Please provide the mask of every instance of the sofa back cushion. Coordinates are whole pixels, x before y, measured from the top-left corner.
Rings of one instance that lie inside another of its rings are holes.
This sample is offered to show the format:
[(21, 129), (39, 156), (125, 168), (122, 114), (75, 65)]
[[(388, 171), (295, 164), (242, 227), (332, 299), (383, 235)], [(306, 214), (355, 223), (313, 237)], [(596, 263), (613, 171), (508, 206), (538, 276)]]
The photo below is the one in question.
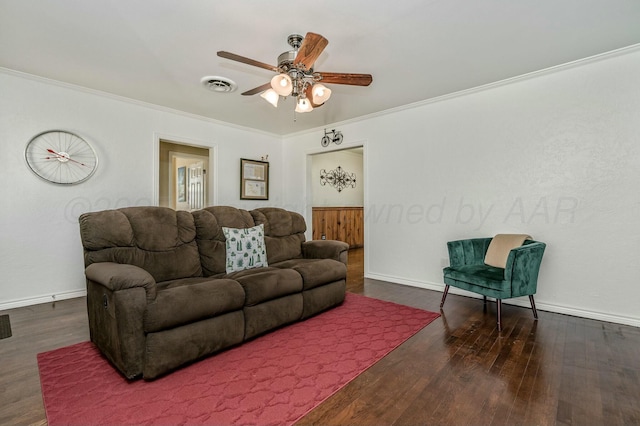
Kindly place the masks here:
[(191, 212), (196, 228), (196, 239), (200, 255), (200, 259), (204, 276), (206, 277), (226, 272), (226, 241), (222, 227), (243, 229), (255, 226), (254, 220), (248, 211), (227, 206), (214, 206)]
[(267, 255), (268, 263), (271, 264), (291, 259), (302, 257), (302, 244), (305, 240), (304, 232), (306, 231), (306, 224), (303, 217), (297, 213), (278, 208), (259, 208), (250, 212), (256, 225), (264, 224), (265, 233), (265, 241), (267, 248)]
[(249, 211), (228, 206), (214, 206), (192, 212), (196, 228), (196, 239), (199, 249), (203, 275), (207, 277), (214, 275), (226, 273), (226, 241), (222, 227), (244, 229), (263, 224), (264, 230), (268, 265), (282, 261), (302, 257), (302, 244), (305, 240), (306, 225), (303, 217), (297, 213), (278, 208), (261, 208)]
[(190, 213), (162, 207), (130, 207), (114, 210), (109, 210), (82, 214), (79, 219), (81, 239), (84, 250), (85, 267), (97, 262), (111, 262), (135, 265), (148, 271), (157, 282), (190, 277), (202, 276), (202, 272), (196, 239), (196, 229), (193, 217)]

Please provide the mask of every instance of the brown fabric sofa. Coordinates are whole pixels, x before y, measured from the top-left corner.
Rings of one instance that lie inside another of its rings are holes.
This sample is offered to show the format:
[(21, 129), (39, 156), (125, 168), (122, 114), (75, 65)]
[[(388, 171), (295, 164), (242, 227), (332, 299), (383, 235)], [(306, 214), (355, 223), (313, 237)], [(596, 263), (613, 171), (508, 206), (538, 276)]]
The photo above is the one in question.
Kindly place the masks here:
[[(176, 368), (284, 325), (307, 318), (343, 302), (345, 295), (346, 268), (348, 244), (337, 241), (305, 241), (306, 223), (300, 214), (276, 208), (262, 208), (250, 211), (219, 205), (192, 212), (178, 211), (160, 207), (134, 207), (82, 214), (79, 219), (87, 286), (87, 301), (91, 340), (125, 377), (153, 379)], [(263, 225), (268, 266), (226, 273), (226, 241), (222, 228), (250, 228)]]

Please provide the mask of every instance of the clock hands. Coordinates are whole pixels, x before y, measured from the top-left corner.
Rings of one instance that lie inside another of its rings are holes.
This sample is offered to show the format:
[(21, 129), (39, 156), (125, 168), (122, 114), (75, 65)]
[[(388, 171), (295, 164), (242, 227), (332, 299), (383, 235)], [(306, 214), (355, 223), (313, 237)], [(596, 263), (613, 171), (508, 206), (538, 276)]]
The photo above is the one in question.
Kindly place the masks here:
[(72, 159), (68, 153), (62, 152), (59, 153), (51, 149), (47, 149), (47, 153), (48, 152), (54, 155), (56, 157), (45, 157), (45, 159), (56, 159), (62, 162), (71, 161), (80, 165), (87, 167), (90, 167), (85, 164), (76, 160)]

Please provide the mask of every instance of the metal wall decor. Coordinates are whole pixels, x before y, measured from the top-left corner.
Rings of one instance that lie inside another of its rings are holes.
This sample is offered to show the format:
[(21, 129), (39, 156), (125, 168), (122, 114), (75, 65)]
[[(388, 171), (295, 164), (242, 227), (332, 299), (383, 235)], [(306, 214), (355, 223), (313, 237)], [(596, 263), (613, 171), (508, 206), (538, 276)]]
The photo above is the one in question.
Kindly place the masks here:
[(335, 170), (331, 170), (327, 172), (324, 168), (320, 172), (320, 182), (323, 187), (328, 184), (332, 187), (336, 188), (339, 193), (345, 188), (349, 187), (354, 188), (356, 187), (356, 177), (355, 173), (351, 173), (345, 172), (339, 165)]
[(337, 145), (341, 144), (343, 140), (343, 136), (342, 132), (338, 131), (334, 130), (336, 129), (329, 131), (328, 133), (325, 128), (325, 134), (322, 138), (321, 140), (321, 144), (323, 147), (327, 147), (331, 142), (333, 142)]

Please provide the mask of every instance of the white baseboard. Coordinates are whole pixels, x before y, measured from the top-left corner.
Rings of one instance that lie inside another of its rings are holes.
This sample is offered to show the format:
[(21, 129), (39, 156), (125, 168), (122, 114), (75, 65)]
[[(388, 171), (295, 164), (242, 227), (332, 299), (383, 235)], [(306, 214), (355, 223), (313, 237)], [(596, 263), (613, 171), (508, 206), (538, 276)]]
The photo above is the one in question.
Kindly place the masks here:
[(86, 296), (86, 290), (74, 290), (76, 291), (71, 291), (53, 294), (45, 295), (29, 298), (10, 301), (0, 302), (0, 311), (45, 303), (50, 303), (62, 300)]
[[(640, 318), (635, 318), (586, 310), (574, 307), (547, 303), (536, 300), (536, 310), (545, 311), (601, 321), (627, 325), (636, 327), (640, 327)], [(378, 274), (366, 273), (365, 278), (422, 288), (436, 291), (443, 292), (444, 288), (444, 284), (413, 280), (397, 277)], [(506, 299), (501, 303), (506, 304), (530, 308), (530, 304), (528, 298), (516, 298), (514, 299)], [(477, 298), (481, 298), (481, 295), (451, 287), (448, 293)]]
[[(640, 318), (634, 318), (593, 311), (567, 306), (547, 303), (536, 300), (536, 308), (540, 310), (601, 321), (627, 325), (636, 327), (640, 327)], [(40, 296), (37, 297), (4, 302), (0, 302), (0, 311), (68, 299), (86, 296), (86, 290), (72, 291)], [(421, 281), (379, 274), (366, 273), (365, 278), (389, 282), (397, 284), (406, 285), (441, 292), (444, 290), (444, 284)], [(506, 299), (502, 303), (529, 308), (530, 306), (528, 299), (520, 298), (522, 299)], [(451, 287), (449, 293), (456, 294), (480, 299), (481, 295)]]

